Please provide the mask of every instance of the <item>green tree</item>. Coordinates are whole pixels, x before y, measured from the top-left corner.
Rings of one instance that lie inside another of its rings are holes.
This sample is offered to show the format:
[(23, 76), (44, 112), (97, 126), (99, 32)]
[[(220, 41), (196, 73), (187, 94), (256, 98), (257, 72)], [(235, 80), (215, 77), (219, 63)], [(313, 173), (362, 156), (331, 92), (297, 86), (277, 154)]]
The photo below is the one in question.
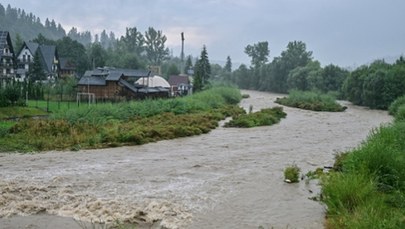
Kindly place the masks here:
[(136, 54), (139, 57), (144, 50), (145, 39), (141, 32), (138, 31), (136, 27), (131, 27), (133, 28), (126, 28), (126, 32), (125, 36), (122, 36), (120, 40), (124, 45), (125, 49), (126, 49), (130, 52), (132, 52)]
[(93, 43), (90, 48), (89, 51), (89, 58), (91, 61), (91, 65), (92, 63), (93, 67), (104, 67), (106, 62), (107, 57), (107, 53), (105, 49), (102, 47), (100, 43)]
[(37, 37), (32, 41), (41, 45), (56, 45), (56, 42), (53, 40), (47, 38), (41, 33), (39, 33)]
[(242, 64), (241, 64), (238, 69), (234, 71), (232, 76), (233, 80), (233, 82), (241, 88), (244, 89), (248, 89), (250, 86), (249, 77), (248, 77), (250, 73), (249, 74), (249, 70), (246, 65)]
[(29, 69), (30, 69), (28, 74), (29, 78), (29, 80), (33, 82), (37, 81), (41, 81), (46, 79), (46, 75), (44, 71), (42, 66), (40, 54), (38, 50), (37, 50), (34, 55), (33, 62)]
[(166, 74), (168, 76), (174, 75), (178, 75), (180, 74), (180, 70), (178, 68), (176, 64), (172, 63), (169, 67)]
[(145, 44), (146, 54), (148, 59), (151, 64), (156, 65), (160, 65), (164, 60), (168, 58), (169, 54), (169, 49), (165, 47), (165, 43), (167, 39), (165, 35), (163, 35), (162, 31), (156, 31), (153, 27), (149, 27), (147, 31), (145, 33)]
[(18, 33), (16, 33), (16, 36), (14, 42), (14, 46), (13, 44), (15, 52), (19, 52), (17, 51), (21, 48), (23, 44), (23, 40), (20, 34)]
[(312, 59), (312, 51), (306, 51), (306, 44), (301, 41), (292, 41), (294, 42), (289, 42), (287, 46), (287, 50), (283, 51), (280, 57), (274, 58), (272, 64), (272, 68), (270, 84), (270, 90), (277, 92), (281, 92), (283, 93), (287, 92), (288, 88), (287, 81), (288, 76), (291, 70), (295, 69), (297, 67), (302, 67), (308, 64)]
[(89, 59), (87, 57), (86, 50), (83, 44), (82, 44), (75, 40), (72, 40), (72, 38), (66, 36), (56, 41), (56, 44), (59, 56), (67, 58), (75, 64), (77, 73), (80, 75), (84, 73), (85, 71), (89, 69), (90, 65)]
[(197, 60), (195, 66), (194, 78), (193, 85), (195, 91), (199, 91), (203, 90), (207, 87), (209, 86), (209, 80), (211, 73), (211, 67), (209, 62), (208, 55), (205, 44), (201, 52), (200, 59)]
[(190, 54), (189, 56), (187, 56), (186, 62), (185, 64), (184, 71), (187, 75), (189, 73), (187, 72), (193, 68), (192, 58)]
[(245, 52), (251, 59), (251, 63), (253, 67), (257, 68), (261, 66), (267, 62), (268, 61), (268, 57), (270, 52), (268, 46), (268, 42), (266, 41), (262, 42), (258, 42), (257, 44), (249, 45), (245, 47)]
[(315, 89), (317, 88), (319, 83), (321, 83), (320, 80), (320, 75), (322, 71), (322, 69), (319, 62), (317, 61), (311, 61), (305, 66), (301, 67), (297, 67), (289, 72), (288, 78), (287, 80), (288, 88), (291, 89), (296, 89), (304, 91), (307, 90)]
[(227, 56), (226, 65), (225, 63), (224, 70), (225, 72), (230, 73), (232, 72), (232, 64), (230, 56)]
[(345, 80), (349, 73), (348, 71), (343, 69), (338, 66), (331, 64), (326, 66), (325, 66), (322, 72), (322, 83), (323, 85), (319, 89), (325, 92), (332, 91), (341, 91), (342, 86), (344, 81)]

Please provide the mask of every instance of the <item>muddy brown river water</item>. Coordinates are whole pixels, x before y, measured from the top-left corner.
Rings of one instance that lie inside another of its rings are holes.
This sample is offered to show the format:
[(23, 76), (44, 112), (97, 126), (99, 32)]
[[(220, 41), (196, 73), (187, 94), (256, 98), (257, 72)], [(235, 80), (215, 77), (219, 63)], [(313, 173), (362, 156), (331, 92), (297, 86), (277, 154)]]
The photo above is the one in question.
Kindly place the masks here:
[[(371, 110), (342, 102), (348, 107), (347, 111), (338, 113), (305, 111), (299, 109), (284, 107), (287, 117), (274, 126), (245, 129), (219, 127), (208, 134), (136, 146), (74, 152), (48, 152), (29, 155), (14, 154), (0, 154), (0, 228), (87, 228), (72, 220), (110, 222), (116, 220), (141, 223), (140, 228), (256, 228), (260, 226), (266, 228), (323, 228), (325, 207), (321, 203), (308, 199), (317, 195), (320, 189), (316, 181), (287, 184), (283, 182), (283, 171), (285, 167), (294, 163), (299, 166), (304, 174), (319, 167), (332, 165), (336, 153), (348, 150), (357, 146), (365, 139), (372, 128), (391, 121), (391, 117), (384, 111)], [(241, 106), (248, 109), (251, 104), (254, 110), (277, 105), (272, 102), (281, 95), (252, 91), (242, 91), (251, 96), (241, 102)]]

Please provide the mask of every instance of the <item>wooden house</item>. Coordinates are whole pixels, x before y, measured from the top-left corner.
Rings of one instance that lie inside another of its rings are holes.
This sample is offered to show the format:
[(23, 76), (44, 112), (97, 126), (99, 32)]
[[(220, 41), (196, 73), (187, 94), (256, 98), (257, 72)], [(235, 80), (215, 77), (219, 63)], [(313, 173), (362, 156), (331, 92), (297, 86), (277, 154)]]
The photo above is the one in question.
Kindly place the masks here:
[(187, 75), (173, 75), (169, 77), (168, 81), (170, 85), (173, 97), (174, 96), (181, 96), (188, 95), (192, 93), (192, 86), (191, 81)]
[(101, 68), (90, 71), (86, 71), (82, 78), (79, 81), (77, 85), (78, 95), (78, 99), (83, 98), (88, 98), (92, 100), (108, 100), (112, 101), (136, 99), (141, 99), (151, 97), (151, 98), (160, 97), (168, 97), (169, 93), (169, 89), (150, 87), (134, 83), (141, 78), (150, 77), (150, 71), (146, 70), (121, 69), (107, 68)]

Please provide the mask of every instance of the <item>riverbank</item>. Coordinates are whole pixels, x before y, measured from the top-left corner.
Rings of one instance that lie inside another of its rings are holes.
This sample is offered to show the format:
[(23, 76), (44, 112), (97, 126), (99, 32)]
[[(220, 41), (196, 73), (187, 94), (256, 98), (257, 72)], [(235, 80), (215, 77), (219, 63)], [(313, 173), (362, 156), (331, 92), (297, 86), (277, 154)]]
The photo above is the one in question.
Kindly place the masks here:
[[(283, 168), (293, 163), (297, 164), (304, 173), (326, 165), (333, 165), (335, 153), (357, 147), (366, 137), (372, 128), (391, 121), (391, 117), (385, 111), (377, 111), (344, 103), (349, 108), (344, 112), (315, 112), (284, 107), (287, 117), (278, 124), (271, 126), (245, 129), (233, 128), (223, 128), (221, 121), (219, 127), (204, 135), (162, 141), (145, 145), (93, 150), (81, 150), (77, 152), (48, 152), (31, 155), (11, 154), (1, 154), (1, 170), (0, 179), (3, 183), (12, 185), (17, 190), (36, 190), (34, 199), (28, 192), (21, 192), (18, 199), (3, 201), (0, 207), (0, 215), (33, 214), (42, 206), (42, 212), (89, 221), (101, 220), (106, 221), (113, 218), (151, 221), (156, 220), (162, 226), (174, 228), (258, 228), (258, 226), (280, 228), (323, 228), (325, 213), (323, 204), (307, 199), (316, 195), (320, 187), (315, 183), (287, 184), (283, 182)], [(282, 95), (251, 91), (242, 91), (243, 94), (250, 94), (250, 98), (242, 100), (240, 105), (247, 110), (253, 105), (253, 111), (276, 106), (273, 101)], [(13, 192), (6, 191), (2, 197), (12, 197)]]

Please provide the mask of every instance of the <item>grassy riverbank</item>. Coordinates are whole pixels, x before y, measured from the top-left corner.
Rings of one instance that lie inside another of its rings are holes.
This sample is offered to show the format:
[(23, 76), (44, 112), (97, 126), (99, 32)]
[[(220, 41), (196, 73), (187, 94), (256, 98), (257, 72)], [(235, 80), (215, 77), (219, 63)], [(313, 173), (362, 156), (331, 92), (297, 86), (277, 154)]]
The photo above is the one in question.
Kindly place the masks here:
[(404, 120), (398, 120), (398, 116), (395, 116), (396, 121), (389, 125), (378, 128), (371, 133), (365, 142), (356, 149), (339, 156), (335, 164), (336, 171), (331, 173), (322, 180), (322, 198), (327, 206), (327, 228), (405, 228), (405, 125)]
[(216, 127), (219, 120), (229, 116), (244, 112), (244, 110), (235, 105), (241, 100), (241, 95), (238, 89), (232, 88), (218, 87), (187, 97), (162, 100), (153, 100), (116, 104), (105, 104), (94, 106), (87, 106), (66, 110), (62, 110), (53, 114), (46, 120), (22, 120), (10, 128), (0, 139), (0, 151), (19, 151), (23, 152), (32, 151), (72, 149), (112, 147), (126, 145), (142, 144), (159, 140), (196, 135), (208, 132)]
[(327, 111), (338, 112), (343, 111), (347, 108), (342, 106), (336, 102), (336, 98), (331, 95), (325, 94), (321, 94), (316, 92), (292, 90), (289, 93), (288, 97), (277, 98), (275, 102), (285, 106), (294, 107), (307, 110), (318, 111)]

